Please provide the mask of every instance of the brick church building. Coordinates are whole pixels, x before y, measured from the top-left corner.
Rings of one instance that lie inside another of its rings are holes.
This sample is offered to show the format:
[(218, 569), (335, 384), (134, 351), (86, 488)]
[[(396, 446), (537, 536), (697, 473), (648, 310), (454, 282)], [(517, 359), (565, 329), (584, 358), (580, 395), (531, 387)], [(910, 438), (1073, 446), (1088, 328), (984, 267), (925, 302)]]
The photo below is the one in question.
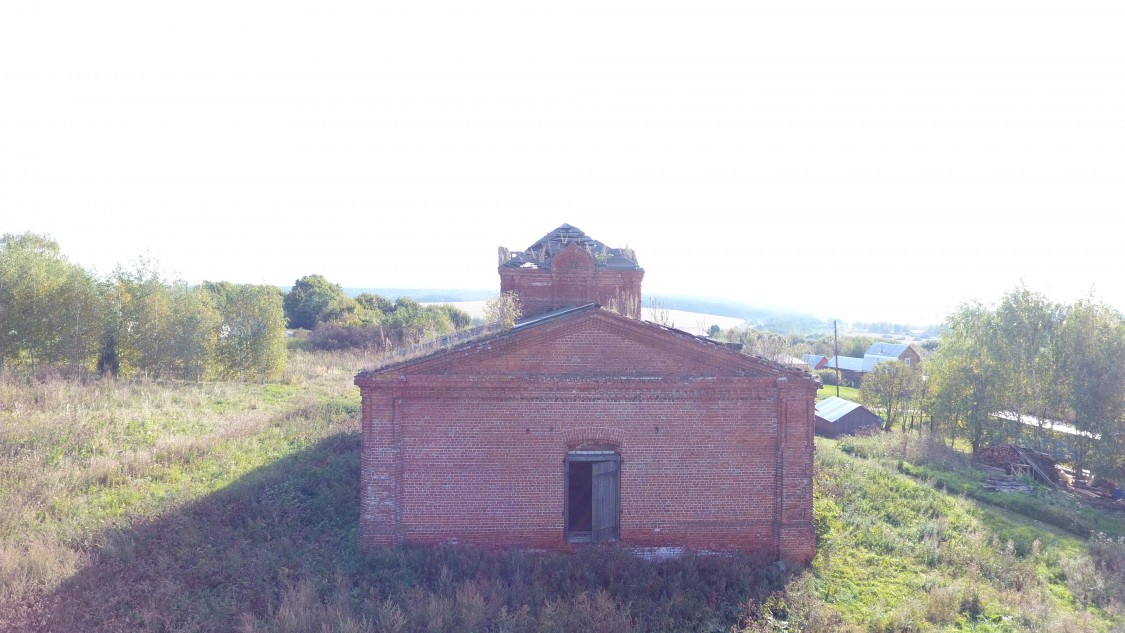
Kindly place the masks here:
[(454, 339), (418, 355), (359, 373), (354, 381), (362, 393), (361, 542), (364, 546), (456, 543), (569, 550), (590, 543), (615, 543), (623, 546), (755, 551), (797, 563), (813, 557), (812, 475), (815, 381), (807, 373), (751, 356), (682, 331), (639, 320), (642, 270), (631, 250), (608, 247), (565, 224), (521, 252), (500, 248), (501, 289), (519, 294), (525, 315), (513, 328)]

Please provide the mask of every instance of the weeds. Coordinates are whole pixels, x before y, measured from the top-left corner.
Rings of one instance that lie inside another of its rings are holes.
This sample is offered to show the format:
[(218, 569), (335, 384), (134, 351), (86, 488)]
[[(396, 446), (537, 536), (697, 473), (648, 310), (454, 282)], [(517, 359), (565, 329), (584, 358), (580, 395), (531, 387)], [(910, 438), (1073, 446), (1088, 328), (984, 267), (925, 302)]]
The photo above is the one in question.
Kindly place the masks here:
[[(349, 353), (295, 353), (281, 382), (272, 385), (0, 379), (0, 622), (0, 631), (323, 631), (413, 633), (424, 631), (1108, 631), (1125, 624), (1125, 542), (1112, 519), (1065, 505), (1049, 493), (985, 503), (963, 497), (978, 489), (963, 455), (913, 435), (817, 442), (814, 501), (818, 554), (809, 569), (787, 573), (769, 561), (747, 556), (688, 556), (675, 561), (647, 562), (616, 548), (589, 548), (572, 555), (450, 547), (358, 550), (359, 399), (350, 378), (373, 360)], [(1027, 515), (1103, 525), (1088, 541), (1031, 522)]]
[[(845, 625), (872, 631), (896, 631), (962, 629), (980, 630), (1083, 631), (1105, 630), (1125, 623), (1125, 615), (1114, 605), (1105, 588), (1124, 584), (1112, 576), (1118, 551), (1125, 563), (1125, 543), (1106, 538), (1091, 538), (1089, 555), (1084, 555), (1085, 545), (1069, 535), (1054, 533), (963, 498), (951, 497), (936, 489), (930, 479), (917, 479), (919, 471), (934, 472), (941, 466), (950, 467), (938, 450), (920, 450), (924, 440), (903, 444), (901, 436), (889, 439), (874, 437), (835, 442), (818, 440), (814, 503), (819, 552), (810, 569), (823, 607), (836, 613)], [(954, 455), (951, 461), (956, 469), (961, 459)]]

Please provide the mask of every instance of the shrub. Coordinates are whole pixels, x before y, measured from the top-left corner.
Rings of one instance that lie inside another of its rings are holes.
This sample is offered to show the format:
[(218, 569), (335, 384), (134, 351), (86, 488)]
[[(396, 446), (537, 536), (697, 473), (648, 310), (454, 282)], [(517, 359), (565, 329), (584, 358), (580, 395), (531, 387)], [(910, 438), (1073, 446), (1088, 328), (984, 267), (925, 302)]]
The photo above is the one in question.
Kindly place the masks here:
[(308, 338), (309, 345), (314, 349), (325, 350), (354, 349), (383, 350), (386, 342), (384, 328), (378, 325), (370, 326), (346, 326), (335, 323), (320, 323), (309, 333)]
[(837, 383), (837, 375), (835, 370), (825, 369), (820, 369), (815, 372), (820, 379), (823, 385), (828, 386), (835, 386)]

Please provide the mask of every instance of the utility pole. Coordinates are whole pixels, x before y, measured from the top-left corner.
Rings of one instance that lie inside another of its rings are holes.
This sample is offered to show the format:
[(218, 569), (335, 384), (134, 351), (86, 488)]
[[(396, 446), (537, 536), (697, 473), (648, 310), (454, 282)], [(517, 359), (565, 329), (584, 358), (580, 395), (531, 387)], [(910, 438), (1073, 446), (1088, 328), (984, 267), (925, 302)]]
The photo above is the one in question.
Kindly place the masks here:
[(834, 319), (833, 329), (834, 327), (834, 357), (833, 359), (835, 367), (836, 379), (836, 396), (840, 398), (840, 374), (838, 364), (838, 344), (837, 321)]

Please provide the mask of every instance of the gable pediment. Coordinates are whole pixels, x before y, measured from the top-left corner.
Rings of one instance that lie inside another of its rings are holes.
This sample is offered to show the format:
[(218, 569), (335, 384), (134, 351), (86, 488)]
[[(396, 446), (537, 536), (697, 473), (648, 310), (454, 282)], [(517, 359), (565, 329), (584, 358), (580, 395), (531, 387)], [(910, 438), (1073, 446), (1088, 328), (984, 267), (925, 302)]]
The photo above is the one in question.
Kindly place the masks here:
[(794, 371), (764, 360), (747, 356), (718, 344), (700, 339), (688, 333), (630, 319), (594, 306), (573, 309), (556, 318), (543, 319), (497, 334), (442, 350), (423, 358), (368, 372), (372, 376), (400, 375), (501, 376), (662, 377), (666, 376), (733, 377), (743, 376), (776, 377), (791, 375)]

